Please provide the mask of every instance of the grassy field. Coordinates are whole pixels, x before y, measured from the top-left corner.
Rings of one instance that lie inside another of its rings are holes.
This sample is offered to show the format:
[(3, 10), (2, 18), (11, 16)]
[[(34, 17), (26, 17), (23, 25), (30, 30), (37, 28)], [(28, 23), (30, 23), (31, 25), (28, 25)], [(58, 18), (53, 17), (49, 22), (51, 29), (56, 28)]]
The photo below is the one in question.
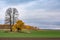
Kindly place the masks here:
[(28, 38), (32, 38), (30, 37), (35, 38), (35, 37), (38, 38), (58, 38), (59, 37), (60, 39), (60, 30), (44, 30), (36, 31), (32, 30), (31, 33), (26, 33), (14, 32), (7, 32), (0, 30), (0, 37), (10, 37), (8, 38), (12, 37), (13, 38), (18, 37), (23, 38), (21, 37), (26, 38), (27, 37)]

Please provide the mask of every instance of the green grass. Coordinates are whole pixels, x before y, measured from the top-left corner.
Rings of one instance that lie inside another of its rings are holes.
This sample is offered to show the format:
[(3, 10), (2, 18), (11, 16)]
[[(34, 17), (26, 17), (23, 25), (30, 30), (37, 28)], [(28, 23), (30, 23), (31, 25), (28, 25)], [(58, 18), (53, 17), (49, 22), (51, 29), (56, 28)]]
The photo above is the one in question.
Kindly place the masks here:
[(0, 31), (0, 37), (4, 37), (15, 38), (17, 37), (22, 38), (27, 38), (25, 37), (29, 38), (33, 37), (33, 38), (37, 37), (35, 38), (58, 38), (59, 37), (60, 39), (60, 30), (46, 30), (36, 31), (32, 30), (31, 33), (26, 33), (14, 32), (8, 32)]

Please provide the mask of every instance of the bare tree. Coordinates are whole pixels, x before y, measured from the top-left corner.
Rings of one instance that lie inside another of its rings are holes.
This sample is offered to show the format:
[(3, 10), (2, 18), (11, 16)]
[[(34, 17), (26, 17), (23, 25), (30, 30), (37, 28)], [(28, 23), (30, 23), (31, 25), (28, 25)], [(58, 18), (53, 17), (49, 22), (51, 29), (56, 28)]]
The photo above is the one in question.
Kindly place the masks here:
[(14, 25), (14, 24), (18, 19), (18, 12), (16, 8), (9, 8), (6, 10), (5, 19), (5, 24), (9, 24), (10, 26), (11, 31), (10, 29), (11, 32), (12, 30), (12, 25)]
[(17, 15), (18, 12), (16, 8), (13, 8), (13, 25), (16, 21), (17, 18), (18, 20), (18, 13)]

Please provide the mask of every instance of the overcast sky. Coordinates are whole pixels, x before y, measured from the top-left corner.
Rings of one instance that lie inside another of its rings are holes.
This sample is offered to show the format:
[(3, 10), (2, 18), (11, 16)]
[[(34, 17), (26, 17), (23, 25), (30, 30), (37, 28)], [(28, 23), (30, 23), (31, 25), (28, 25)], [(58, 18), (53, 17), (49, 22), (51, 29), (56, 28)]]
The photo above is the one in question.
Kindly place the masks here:
[(40, 28), (48, 28), (46, 29), (50, 28), (55, 29), (60, 29), (60, 0), (0, 0), (0, 24), (4, 22), (5, 13), (6, 9), (12, 7), (17, 8), (17, 9), (19, 12), (19, 19), (20, 19), (29, 24), (32, 25), (40, 26)]

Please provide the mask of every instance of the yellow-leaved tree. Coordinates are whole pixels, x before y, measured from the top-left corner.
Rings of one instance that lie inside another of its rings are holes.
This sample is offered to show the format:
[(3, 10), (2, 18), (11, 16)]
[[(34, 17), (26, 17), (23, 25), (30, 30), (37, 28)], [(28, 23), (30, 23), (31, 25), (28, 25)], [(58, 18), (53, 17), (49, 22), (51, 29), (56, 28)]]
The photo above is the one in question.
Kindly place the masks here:
[(24, 22), (22, 20), (18, 20), (16, 23), (16, 24), (13, 25), (12, 30), (13, 31), (21, 31), (22, 30), (22, 26), (24, 26)]

